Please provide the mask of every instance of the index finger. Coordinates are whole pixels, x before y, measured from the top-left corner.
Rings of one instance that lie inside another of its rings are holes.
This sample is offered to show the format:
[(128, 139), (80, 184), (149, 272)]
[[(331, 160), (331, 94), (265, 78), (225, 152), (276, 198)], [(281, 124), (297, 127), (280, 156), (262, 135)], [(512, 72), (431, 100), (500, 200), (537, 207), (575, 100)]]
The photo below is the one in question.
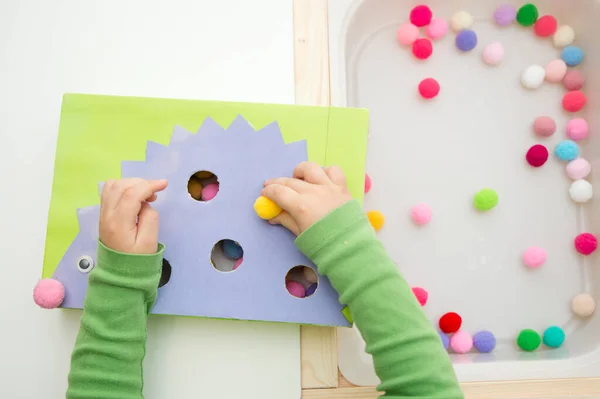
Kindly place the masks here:
[(152, 200), (156, 192), (160, 192), (166, 188), (168, 183), (167, 180), (143, 180), (127, 188), (123, 191), (118, 202), (115, 207), (115, 209), (120, 216), (127, 219), (135, 219), (141, 209), (143, 203), (148, 200)]
[(299, 201), (299, 194), (291, 188), (287, 186), (275, 183), (276, 184), (271, 184), (263, 188), (261, 195), (265, 196), (277, 204), (281, 208), (291, 214), (297, 209)]

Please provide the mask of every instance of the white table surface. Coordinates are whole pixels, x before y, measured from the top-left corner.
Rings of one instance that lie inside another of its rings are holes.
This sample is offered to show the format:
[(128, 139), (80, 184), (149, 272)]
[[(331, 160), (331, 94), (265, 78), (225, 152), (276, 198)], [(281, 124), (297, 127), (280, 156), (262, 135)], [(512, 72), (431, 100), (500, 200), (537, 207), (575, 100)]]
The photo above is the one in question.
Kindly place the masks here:
[[(52, 181), (52, 170), (62, 93), (67, 92), (260, 102), (294, 103), (292, 16), (292, 1), (196, 0), (8, 0), (0, 2), (0, 167), (3, 194), (0, 204), (0, 252), (3, 258), (0, 267), (3, 285), (0, 295), (0, 375), (0, 398), (64, 398), (70, 354), (77, 330), (80, 312), (44, 311), (33, 305), (32, 290), (41, 273), (47, 215)], [(300, 392), (299, 327), (288, 325), (160, 317), (149, 321), (148, 353), (145, 364), (145, 398), (299, 398)]]

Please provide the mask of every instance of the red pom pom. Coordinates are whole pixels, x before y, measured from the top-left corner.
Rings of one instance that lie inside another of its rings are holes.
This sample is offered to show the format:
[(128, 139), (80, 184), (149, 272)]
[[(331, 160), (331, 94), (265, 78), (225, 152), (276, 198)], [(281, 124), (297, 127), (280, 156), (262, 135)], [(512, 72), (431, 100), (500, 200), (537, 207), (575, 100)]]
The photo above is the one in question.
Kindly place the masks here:
[(439, 322), (439, 326), (442, 332), (449, 334), (449, 333), (453, 333), (457, 332), (460, 328), (462, 324), (462, 319), (456, 312), (450, 312), (445, 314), (440, 318)]
[(431, 22), (432, 16), (432, 11), (428, 6), (424, 5), (418, 5), (411, 10), (410, 15), (410, 20), (412, 24), (418, 27), (422, 27), (427, 25)]
[(534, 167), (539, 167), (543, 165), (547, 160), (549, 155), (548, 151), (544, 145), (536, 144), (528, 150), (526, 155), (526, 159), (529, 164)]
[(565, 110), (569, 112), (577, 112), (581, 110), (585, 105), (587, 101), (586, 96), (582, 92), (578, 91), (570, 91), (565, 94), (562, 101), (562, 105)]
[(547, 37), (551, 36), (556, 32), (557, 28), (557, 20), (553, 16), (547, 15), (538, 19), (535, 24), (534, 27), (535, 34), (540, 37)]
[(420, 82), (418, 88), (419, 92), (423, 98), (428, 99), (433, 98), (437, 96), (440, 90), (440, 85), (435, 79), (431, 78), (426, 78)]
[(425, 38), (420, 38), (415, 41), (412, 46), (412, 52), (415, 57), (422, 60), (426, 59), (430, 57), (433, 51), (432, 43), (429, 39)]
[(597, 248), (597, 240), (595, 236), (589, 233), (582, 233), (575, 238), (574, 243), (576, 250), (580, 253), (584, 255), (589, 255), (594, 252)]

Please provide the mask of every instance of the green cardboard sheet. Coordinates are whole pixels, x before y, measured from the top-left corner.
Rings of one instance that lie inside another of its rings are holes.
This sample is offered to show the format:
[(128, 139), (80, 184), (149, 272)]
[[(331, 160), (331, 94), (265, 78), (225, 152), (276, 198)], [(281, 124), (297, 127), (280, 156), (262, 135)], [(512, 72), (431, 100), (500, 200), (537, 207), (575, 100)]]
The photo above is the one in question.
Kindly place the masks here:
[(225, 128), (239, 115), (243, 115), (257, 130), (276, 120), (287, 143), (307, 139), (309, 159), (322, 165), (340, 165), (346, 173), (350, 190), (355, 198), (362, 202), (364, 186), (364, 176), (368, 127), (368, 111), (361, 109), (186, 100), (70, 94), (64, 94), (55, 160), (54, 178), (49, 212), (43, 271), (43, 278), (51, 277), (66, 250), (79, 231), (76, 209), (100, 203), (97, 182), (120, 178), (122, 160), (144, 160), (147, 140), (168, 145), (175, 124), (195, 133), (206, 117), (210, 117)]

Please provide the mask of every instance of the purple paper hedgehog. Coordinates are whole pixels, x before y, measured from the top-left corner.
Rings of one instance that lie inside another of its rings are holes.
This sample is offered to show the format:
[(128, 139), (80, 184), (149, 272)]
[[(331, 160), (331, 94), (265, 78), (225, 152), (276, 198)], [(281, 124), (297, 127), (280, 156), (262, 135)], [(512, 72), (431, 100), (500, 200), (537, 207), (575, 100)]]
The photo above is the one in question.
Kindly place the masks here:
[[(285, 144), (276, 122), (257, 131), (240, 115), (226, 130), (208, 117), (195, 135), (179, 127), (175, 128), (168, 146), (148, 141), (145, 161), (122, 161), (122, 177), (139, 177), (147, 179), (169, 179), (169, 185), (152, 205), (161, 214), (159, 239), (165, 246), (162, 281), (152, 313), (161, 314), (337, 326), (348, 326), (337, 294), (326, 277), (319, 276), (319, 289), (308, 298), (295, 298), (285, 288), (286, 273), (295, 266), (303, 265), (317, 269), (294, 245), (294, 236), (283, 227), (270, 225), (255, 214), (253, 204), (267, 178), (291, 175), (296, 165), (307, 160), (306, 141)], [(60, 261), (52, 277), (64, 287), (64, 298), (60, 308), (83, 308), (89, 273), (94, 267), (98, 238), (99, 204), (78, 210), (79, 232)], [(217, 271), (211, 263), (211, 252), (215, 244), (222, 240), (233, 240), (243, 248), (243, 265), (230, 272)], [(188, 179), (198, 171), (210, 171), (219, 178), (219, 193), (210, 201), (196, 201), (187, 191)]]

